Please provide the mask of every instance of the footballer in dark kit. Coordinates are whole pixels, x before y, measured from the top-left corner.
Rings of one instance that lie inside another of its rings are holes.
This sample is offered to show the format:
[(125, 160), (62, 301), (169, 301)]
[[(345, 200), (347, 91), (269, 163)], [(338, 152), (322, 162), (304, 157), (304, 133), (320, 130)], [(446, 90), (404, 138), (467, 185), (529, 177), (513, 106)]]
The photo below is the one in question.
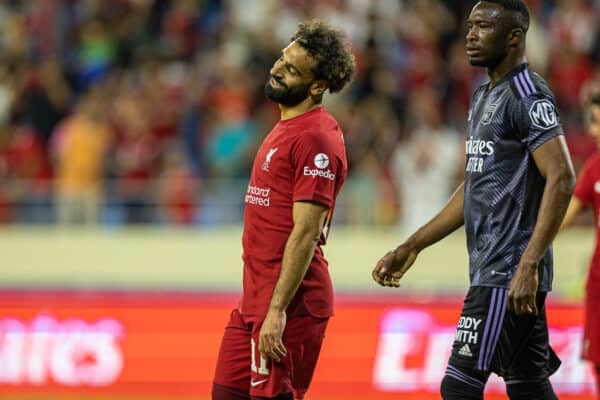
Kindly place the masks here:
[(492, 371), (504, 379), (508, 396), (511, 400), (557, 399), (548, 377), (558, 369), (560, 361), (550, 346), (544, 301), (552, 287), (553, 265), (551, 244), (565, 213), (574, 186), (575, 178), (553, 94), (542, 77), (530, 70), (525, 57), (525, 37), (529, 24), (529, 11), (522, 0), (488, 0), (477, 3), (470, 12), (466, 42), (467, 55), (472, 66), (486, 67), (489, 80), (474, 92), (467, 119), (465, 179), (441, 211), (400, 245), (386, 254), (377, 264), (371, 275), (382, 286), (398, 287), (399, 281), (423, 249), (435, 243), (464, 225), (467, 240), (470, 284), (458, 324), (450, 358), (440, 389), (442, 397), (447, 400), (482, 399), (485, 386)]

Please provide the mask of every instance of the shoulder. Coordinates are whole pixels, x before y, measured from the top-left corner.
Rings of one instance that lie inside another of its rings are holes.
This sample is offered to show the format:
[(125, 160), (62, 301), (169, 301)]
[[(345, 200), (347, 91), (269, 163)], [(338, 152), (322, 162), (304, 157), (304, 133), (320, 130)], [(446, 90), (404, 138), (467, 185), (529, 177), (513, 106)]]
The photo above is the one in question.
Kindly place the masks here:
[(305, 144), (335, 146), (343, 145), (343, 134), (335, 118), (323, 109), (323, 110), (312, 115), (303, 122), (302, 126), (299, 126), (295, 133), (296, 138), (296, 142)]
[(510, 77), (509, 82), (512, 92), (516, 100), (525, 103), (531, 102), (540, 99), (547, 99), (554, 103), (554, 95), (547, 85), (547, 83), (543, 77), (527, 68), (523, 68), (522, 70)]
[(510, 84), (513, 95), (511, 101), (512, 105), (511, 109), (518, 120), (530, 127), (534, 127), (540, 130), (545, 131), (558, 127), (560, 125), (559, 114), (554, 95), (543, 78), (538, 74), (528, 69), (530, 68), (525, 68), (510, 78)]
[(323, 107), (318, 107), (320, 108), (310, 115), (306, 120), (306, 125), (312, 131), (322, 132), (327, 134), (340, 129), (335, 118)]

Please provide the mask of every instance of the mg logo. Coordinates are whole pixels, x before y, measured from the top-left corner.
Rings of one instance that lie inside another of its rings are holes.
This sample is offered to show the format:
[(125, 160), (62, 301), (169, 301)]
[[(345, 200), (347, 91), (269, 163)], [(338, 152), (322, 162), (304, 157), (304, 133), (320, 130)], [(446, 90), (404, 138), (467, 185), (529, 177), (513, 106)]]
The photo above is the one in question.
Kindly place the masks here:
[(556, 112), (555, 107), (549, 100), (543, 99), (534, 102), (531, 106), (529, 113), (530, 119), (533, 125), (541, 129), (547, 130), (554, 127), (558, 125), (558, 117)]

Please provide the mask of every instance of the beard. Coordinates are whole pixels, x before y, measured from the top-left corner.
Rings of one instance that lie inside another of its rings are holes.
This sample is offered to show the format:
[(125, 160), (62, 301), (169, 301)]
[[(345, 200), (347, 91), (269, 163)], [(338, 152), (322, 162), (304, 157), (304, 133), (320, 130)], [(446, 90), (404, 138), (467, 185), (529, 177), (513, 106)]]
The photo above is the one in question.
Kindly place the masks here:
[(478, 56), (473, 58), (469, 58), (469, 62), (472, 66), (489, 68), (493, 69), (497, 67), (504, 59), (508, 55), (503, 52), (494, 52), (488, 51), (484, 52), (482, 51)]
[(282, 85), (279, 89), (272, 86), (269, 79), (266, 83), (264, 88), (265, 94), (268, 98), (284, 106), (289, 107), (295, 106), (307, 98), (309, 94), (310, 83), (290, 88), (280, 81), (276, 81)]

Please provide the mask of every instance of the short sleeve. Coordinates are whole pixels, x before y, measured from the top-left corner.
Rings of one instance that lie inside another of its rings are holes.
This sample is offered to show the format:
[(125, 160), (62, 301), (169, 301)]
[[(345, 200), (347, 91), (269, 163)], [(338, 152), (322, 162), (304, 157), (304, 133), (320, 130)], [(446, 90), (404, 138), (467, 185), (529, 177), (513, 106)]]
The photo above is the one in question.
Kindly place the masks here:
[(529, 152), (533, 152), (540, 146), (549, 140), (560, 135), (564, 135), (562, 128), (560, 124), (559, 116), (554, 98), (550, 95), (537, 92), (518, 100), (519, 104), (514, 114), (516, 118), (516, 130), (522, 142), (527, 145)]
[(592, 175), (591, 173), (593, 169), (592, 166), (592, 160), (588, 160), (584, 165), (577, 179), (576, 187), (575, 187), (573, 195), (586, 207), (591, 205), (593, 200), (593, 188), (594, 184)]
[(293, 201), (314, 201), (331, 208), (334, 202), (337, 179), (342, 179), (343, 171), (343, 166), (336, 147), (332, 141), (322, 133), (307, 133), (300, 136), (294, 145), (291, 154), (294, 167), (294, 178)]

